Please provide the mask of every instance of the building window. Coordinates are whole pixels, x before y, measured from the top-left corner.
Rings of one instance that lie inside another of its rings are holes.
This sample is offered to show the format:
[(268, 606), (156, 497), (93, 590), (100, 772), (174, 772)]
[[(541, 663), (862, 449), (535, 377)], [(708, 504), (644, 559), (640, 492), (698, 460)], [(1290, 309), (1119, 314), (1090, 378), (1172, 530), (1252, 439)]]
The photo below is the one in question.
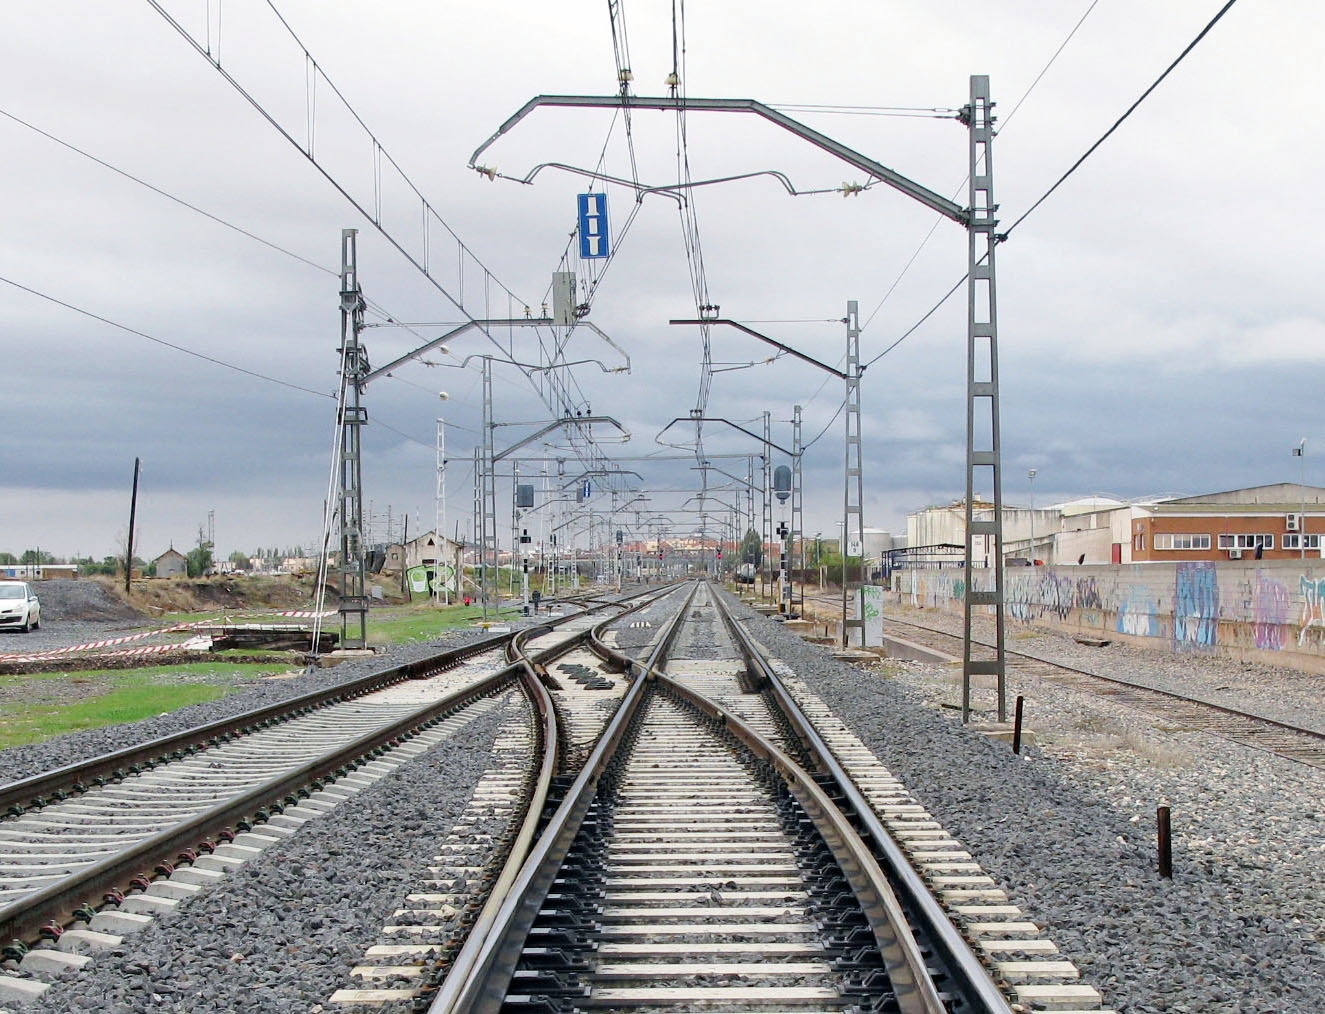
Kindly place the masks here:
[(1234, 549), (1254, 549), (1260, 547), (1267, 549), (1273, 549), (1275, 545), (1275, 536), (1271, 534), (1240, 534), (1236, 535), (1226, 534), (1220, 534), (1218, 541), (1219, 550)]
[(1211, 546), (1211, 536), (1207, 534), (1193, 534), (1157, 533), (1154, 540), (1154, 550), (1209, 550)]
[(1134, 535), (1133, 544), (1134, 551), (1144, 551), (1146, 541), (1144, 533), (1140, 532)]
[[(1294, 534), (1285, 534), (1283, 540), (1283, 546), (1285, 550), (1315, 549), (1319, 549), (1321, 536), (1317, 534), (1308, 534), (1304, 535)], [(1306, 541), (1304, 545), (1300, 540)]]

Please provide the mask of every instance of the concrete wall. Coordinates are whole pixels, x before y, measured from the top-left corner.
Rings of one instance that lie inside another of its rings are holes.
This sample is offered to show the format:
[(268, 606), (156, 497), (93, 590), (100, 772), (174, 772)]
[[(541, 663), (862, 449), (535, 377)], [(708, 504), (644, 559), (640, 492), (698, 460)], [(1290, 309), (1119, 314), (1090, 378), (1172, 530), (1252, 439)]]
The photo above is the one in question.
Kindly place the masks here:
[[(1302, 561), (1199, 562), (1009, 568), (1005, 573), (1005, 611), (1009, 626), (1033, 624), (1153, 646), (1219, 654), (1325, 672), (1325, 563), (1310, 560)], [(960, 569), (899, 572), (893, 575), (891, 599), (894, 603), (961, 613), (966, 574)], [(977, 588), (989, 588), (991, 580), (986, 570), (974, 570)]]

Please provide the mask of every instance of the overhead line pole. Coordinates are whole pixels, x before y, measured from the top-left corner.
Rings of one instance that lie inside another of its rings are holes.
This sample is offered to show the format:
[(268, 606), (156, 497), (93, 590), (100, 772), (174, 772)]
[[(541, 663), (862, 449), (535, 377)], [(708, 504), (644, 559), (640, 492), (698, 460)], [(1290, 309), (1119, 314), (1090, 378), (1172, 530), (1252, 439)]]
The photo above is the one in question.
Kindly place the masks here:
[[(965, 573), (962, 720), (969, 721), (972, 678), (982, 674), (996, 677), (997, 720), (1006, 722), (1004, 579), (1002, 496), (995, 276), (995, 255), (997, 243), (992, 157), (993, 121), (988, 76), (972, 76), (970, 104), (962, 111), (969, 133), (968, 311), (967, 454), (965, 512)], [(976, 658), (970, 633), (976, 607), (993, 607), (997, 634), (993, 658)], [(991, 483), (993, 510), (990, 520), (976, 520), (974, 504), (977, 471)], [(975, 538), (981, 537), (992, 587), (976, 589), (973, 570)]]
[(367, 413), (361, 403), (361, 384), (369, 366), (366, 352), (359, 339), (363, 326), (365, 303), (357, 277), (357, 229), (342, 229), (341, 310), (341, 354), (346, 395), (340, 422), (339, 468), (340, 530), (339, 581), (341, 632), (340, 646), (346, 648), (366, 648), (366, 618), (368, 610), (363, 540), (362, 449), (362, 427), (367, 423)]
[[(969, 206), (965, 208), (764, 104), (748, 99), (700, 99), (678, 96), (648, 98), (623, 94), (608, 96), (535, 96), (502, 124), (471, 156), (469, 166), (488, 175), (496, 173), (477, 164), (484, 151), (533, 111), (541, 106), (676, 111), (745, 112), (755, 114), (803, 139), (963, 226), (968, 231), (968, 376), (966, 578), (963, 679), (964, 685), (964, 720), (969, 714), (969, 690), (972, 675), (993, 674), (997, 680), (1000, 721), (1005, 719), (1005, 622), (1003, 593), (1001, 454), (999, 428), (994, 247), (1003, 237), (996, 233), (991, 152), (993, 120), (987, 75), (970, 76), (971, 100), (958, 117), (969, 130)], [(972, 659), (971, 624), (974, 607), (987, 605), (993, 607), (998, 636), (995, 659)], [(979, 467), (992, 469), (993, 521), (976, 523), (973, 513), (974, 471)], [(974, 588), (972, 540), (982, 534), (990, 556), (993, 590)], [(981, 434), (989, 433), (987, 442), (976, 448), (976, 403), (983, 409)], [(856, 367), (856, 383), (862, 370)]]

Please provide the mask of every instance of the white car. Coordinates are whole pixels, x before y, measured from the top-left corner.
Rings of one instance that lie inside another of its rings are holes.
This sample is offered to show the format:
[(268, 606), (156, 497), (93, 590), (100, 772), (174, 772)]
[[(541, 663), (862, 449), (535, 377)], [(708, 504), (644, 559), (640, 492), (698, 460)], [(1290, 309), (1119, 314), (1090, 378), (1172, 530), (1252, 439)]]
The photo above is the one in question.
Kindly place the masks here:
[(40, 604), (34, 588), (28, 582), (0, 581), (0, 629), (14, 626), (24, 633), (40, 626)]

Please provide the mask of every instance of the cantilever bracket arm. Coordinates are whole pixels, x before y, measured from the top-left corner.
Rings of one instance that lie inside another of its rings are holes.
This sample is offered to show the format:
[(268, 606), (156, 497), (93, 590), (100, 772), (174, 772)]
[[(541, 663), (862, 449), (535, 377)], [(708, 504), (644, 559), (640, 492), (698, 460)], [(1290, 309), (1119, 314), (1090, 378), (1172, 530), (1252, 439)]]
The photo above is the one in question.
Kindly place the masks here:
[(673, 426), (682, 422), (703, 422), (722, 423), (750, 437), (760, 443), (795, 458), (796, 452), (783, 447), (771, 441), (767, 441), (759, 434), (738, 425), (725, 418), (689, 415), (675, 418), (670, 422), (655, 436), (655, 442), (661, 443), (660, 437)]
[[(402, 365), (421, 356), (469, 330), (478, 327), (500, 327), (549, 326), (556, 325), (554, 319), (549, 317), (475, 319), (461, 324), (442, 335), (366, 374), (359, 384), (360, 390), (365, 389), (370, 382), (387, 375)], [(630, 372), (631, 361), (627, 352), (604, 332), (589, 321), (580, 318), (574, 326), (590, 329), (625, 359), (624, 372)], [(546, 366), (535, 366), (497, 357), (491, 357), (500, 362), (508, 362), (519, 367), (536, 370), (544, 370), (561, 366), (576, 365), (580, 362), (598, 362), (594, 360), (582, 360), (575, 363), (550, 364)], [(608, 367), (602, 366), (604, 372), (612, 372)]]
[(618, 421), (611, 417), (605, 416), (576, 416), (556, 420), (513, 444), (502, 451), (493, 455), (492, 462), (496, 463), (522, 447), (557, 429), (572, 425), (599, 423), (605, 423), (614, 426), (629, 440), (630, 432)]
[(470, 168), (477, 168), (478, 160), (488, 148), (534, 110), (543, 106), (561, 107), (651, 109), (666, 111), (750, 112), (764, 118), (905, 194), (951, 220), (966, 227), (970, 225), (972, 214), (969, 210), (890, 169), (877, 161), (868, 157), (758, 101), (750, 99), (709, 99), (684, 97), (596, 96), (565, 96), (541, 95), (533, 98), (499, 127), (497, 131), (472, 154), (468, 164)]
[(714, 318), (702, 319), (669, 319), (669, 325), (710, 325), (717, 324), (729, 326), (749, 335), (807, 363), (832, 374), (843, 380), (847, 379), (847, 374), (782, 343), (756, 331), (731, 319)]
[(366, 374), (358, 384), (362, 390), (371, 382), (389, 373), (400, 366), (423, 355), (465, 332), (477, 327), (520, 326), (549, 326), (555, 323), (551, 317), (539, 318), (477, 319), (468, 321), (419, 347)]

